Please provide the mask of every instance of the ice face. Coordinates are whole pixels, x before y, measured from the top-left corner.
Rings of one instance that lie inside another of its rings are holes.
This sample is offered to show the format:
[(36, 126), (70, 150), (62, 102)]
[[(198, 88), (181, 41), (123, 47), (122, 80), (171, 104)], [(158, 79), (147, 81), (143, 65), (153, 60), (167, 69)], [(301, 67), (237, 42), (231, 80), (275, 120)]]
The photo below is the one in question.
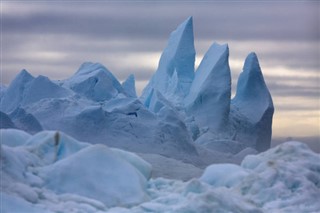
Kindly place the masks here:
[(239, 133), (238, 136), (238, 140), (244, 140), (240, 137), (244, 137), (253, 144), (253, 148), (254, 148), (261, 152), (269, 148), (270, 146), (272, 131), (272, 121), (274, 110), (273, 102), (270, 94), (263, 77), (259, 64), (258, 59), (255, 53), (250, 53), (246, 59), (243, 69), (243, 71), (240, 75), (238, 82), (236, 94), (235, 98), (232, 101), (232, 108), (235, 113), (233, 114), (240, 114), (243, 118), (241, 119), (248, 124), (235, 127)]
[(191, 86), (190, 92), (185, 99), (185, 104), (187, 108), (187, 113), (193, 115), (197, 124), (202, 127), (207, 126), (210, 130), (215, 131), (223, 129), (227, 125), (230, 108), (231, 84), (231, 78), (229, 64), (228, 65), (229, 50), (227, 45), (221, 45), (214, 43), (209, 49), (198, 68)]
[(68, 90), (54, 83), (49, 79), (46, 77), (41, 75), (37, 77), (30, 83), (30, 85), (25, 91), (25, 96), (22, 102), (22, 105), (25, 105), (36, 102), (42, 99), (47, 98), (61, 98), (70, 96), (72, 93)]
[[(273, 104), (271, 96), (267, 87), (264, 80), (260, 67), (256, 53), (250, 53), (247, 57), (243, 68), (243, 72), (241, 73), (238, 81), (236, 95), (232, 102), (236, 106), (240, 109), (243, 114), (253, 123), (257, 123), (261, 121), (263, 116), (267, 110), (273, 110)], [(254, 113), (252, 113), (254, 107)]]
[(130, 97), (137, 97), (135, 86), (135, 80), (134, 75), (131, 74), (122, 84), (123, 89), (126, 94)]
[(195, 55), (192, 20), (192, 17), (190, 17), (178, 27), (175, 31), (171, 33), (167, 46), (163, 52), (160, 59), (158, 68), (156, 72), (152, 78), (149, 83), (143, 91), (141, 98), (144, 102), (148, 99), (153, 95), (152, 92), (154, 90), (158, 91), (167, 99), (175, 104), (179, 104), (182, 100), (188, 93), (190, 88), (191, 83), (194, 77), (194, 69)]
[(14, 124), (9, 116), (5, 113), (0, 111), (0, 129), (15, 128), (16, 128), (15, 124)]
[(21, 103), (24, 97), (25, 88), (27, 88), (30, 83), (34, 78), (33, 76), (29, 74), (26, 70), (22, 70), (15, 78), (11, 83), (10, 86), (6, 89), (5, 93), (1, 99), (0, 107), (3, 112), (8, 113), (14, 110), (17, 106), (21, 105)]
[(10, 85), (6, 91), (1, 101), (1, 108), (5, 112), (9, 113), (13, 111), (19, 107), (23, 107), (31, 103), (33, 103), (46, 98), (58, 98), (67, 97), (71, 95), (71, 91), (68, 90), (54, 83), (47, 78), (43, 76), (39, 76), (35, 78), (29, 74), (26, 70), (22, 70), (17, 76)]
[(118, 94), (123, 92), (122, 86), (109, 70), (102, 65), (98, 63), (91, 63), (87, 62), (87, 63), (82, 64), (78, 71), (75, 74), (75, 75), (68, 79), (64, 82), (64, 86), (69, 88), (78, 93), (85, 96), (85, 97), (94, 101), (102, 101), (109, 100), (117, 96)]
[(39, 122), (32, 114), (28, 113), (22, 108), (18, 107), (9, 115), (12, 120), (14, 123), (16, 128), (26, 131), (29, 133), (34, 134), (42, 130), (43, 130), (42, 126)]

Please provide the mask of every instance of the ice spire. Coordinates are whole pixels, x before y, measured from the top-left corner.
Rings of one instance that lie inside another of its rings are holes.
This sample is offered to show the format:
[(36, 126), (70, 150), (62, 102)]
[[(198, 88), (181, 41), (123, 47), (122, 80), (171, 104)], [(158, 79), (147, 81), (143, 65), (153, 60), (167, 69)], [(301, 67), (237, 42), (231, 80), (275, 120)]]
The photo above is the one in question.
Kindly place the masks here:
[(180, 25), (175, 31), (171, 33), (167, 46), (163, 52), (160, 59), (157, 71), (156, 72), (149, 83), (143, 91), (141, 98), (143, 101), (150, 100), (149, 96), (153, 96), (152, 90), (159, 91), (164, 97), (172, 102), (177, 105), (181, 102), (184, 97), (188, 94), (190, 87), (192, 81), (194, 77), (194, 73), (195, 51), (194, 47), (193, 24), (192, 17), (190, 17)]

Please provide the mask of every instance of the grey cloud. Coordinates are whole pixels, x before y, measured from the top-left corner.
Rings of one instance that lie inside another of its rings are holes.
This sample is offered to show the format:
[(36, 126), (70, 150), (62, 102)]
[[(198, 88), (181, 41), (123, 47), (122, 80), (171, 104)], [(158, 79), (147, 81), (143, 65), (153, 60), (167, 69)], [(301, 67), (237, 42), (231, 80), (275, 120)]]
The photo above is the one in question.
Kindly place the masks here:
[(270, 88), (271, 94), (275, 97), (308, 97), (315, 98), (320, 97), (320, 87), (318, 86), (309, 86), (305, 84), (301, 86), (295, 85), (294, 85), (279, 84), (277, 83), (272, 82), (268, 84), (269, 90)]
[[(79, 34), (90, 38), (94, 37), (115, 38), (162, 38), (173, 29), (188, 16), (193, 15), (195, 19), (195, 27), (196, 37), (200, 39), (208, 38), (211, 39), (268, 39), (319, 40), (318, 11), (319, 4), (315, 2), (297, 2), (293, 3), (281, 2), (280, 3), (274, 2), (270, 3), (266, 2), (228, 2), (224, 3), (210, 2), (173, 2), (167, 3), (155, 2), (122, 2), (118, 3), (114, 2), (92, 2), (89, 3), (69, 2), (64, 3), (60, 2), (33, 3), (28, 5), (19, 3), (10, 3), (14, 5), (8, 8), (9, 12), (4, 12), (3, 17), (3, 29), (9, 33), (37, 33), (48, 34), (52, 33), (61, 34)], [(19, 15), (19, 6), (29, 7)]]

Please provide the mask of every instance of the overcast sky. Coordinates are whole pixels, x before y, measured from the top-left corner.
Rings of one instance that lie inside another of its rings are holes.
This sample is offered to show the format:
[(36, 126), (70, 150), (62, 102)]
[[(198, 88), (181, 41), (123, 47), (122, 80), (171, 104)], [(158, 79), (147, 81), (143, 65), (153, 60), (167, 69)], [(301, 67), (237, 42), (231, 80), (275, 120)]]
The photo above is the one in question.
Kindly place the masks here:
[(195, 43), (197, 54), (196, 64), (199, 64), (205, 52), (214, 41), (229, 44), (230, 52), (230, 63), (233, 79), (234, 89), (246, 55), (252, 51), (257, 53), (268, 86), (273, 96), (276, 109), (273, 130), (275, 137), (320, 136), (320, 105), (319, 101), (320, 91), (320, 67), (319, 63), (320, 35), (319, 24), (320, 5), (319, 1), (214, 1), (161, 1), (56, 1), (1, 1), (2, 38), (1, 43), (2, 58), (1, 75), (1, 83), (8, 84), (20, 70), (24, 68), (34, 75), (45, 75), (53, 79), (64, 79), (70, 77), (84, 61), (101, 62), (122, 82), (131, 73), (135, 74), (137, 90), (141, 91), (157, 67), (158, 60), (170, 34), (175, 28), (189, 16), (193, 16)]

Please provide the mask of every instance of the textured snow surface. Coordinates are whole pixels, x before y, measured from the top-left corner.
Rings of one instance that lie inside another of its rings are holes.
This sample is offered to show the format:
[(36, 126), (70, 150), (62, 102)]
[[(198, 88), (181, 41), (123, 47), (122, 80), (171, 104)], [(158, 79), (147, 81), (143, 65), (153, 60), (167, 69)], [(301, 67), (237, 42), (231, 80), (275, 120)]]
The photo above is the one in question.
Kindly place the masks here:
[[(80, 142), (60, 132), (50, 131), (44, 131), (33, 136), (18, 130), (1, 130), (2, 139), (1, 148), (1, 212), (115, 212), (119, 213), (140, 212), (193, 212), (197, 213), (216, 212), (318, 212), (320, 208), (320, 156), (309, 149), (305, 144), (298, 142), (287, 142), (257, 155), (249, 155), (242, 161), (241, 165), (229, 164), (214, 164), (207, 167), (200, 178), (194, 178), (188, 181), (160, 178), (150, 179), (152, 166), (136, 155), (119, 149), (111, 149), (104, 145), (96, 145)], [(166, 159), (153, 155), (146, 156), (160, 163)], [(196, 171), (193, 167), (184, 165), (183, 171)], [(183, 165), (176, 162), (170, 162), (176, 166)]]

